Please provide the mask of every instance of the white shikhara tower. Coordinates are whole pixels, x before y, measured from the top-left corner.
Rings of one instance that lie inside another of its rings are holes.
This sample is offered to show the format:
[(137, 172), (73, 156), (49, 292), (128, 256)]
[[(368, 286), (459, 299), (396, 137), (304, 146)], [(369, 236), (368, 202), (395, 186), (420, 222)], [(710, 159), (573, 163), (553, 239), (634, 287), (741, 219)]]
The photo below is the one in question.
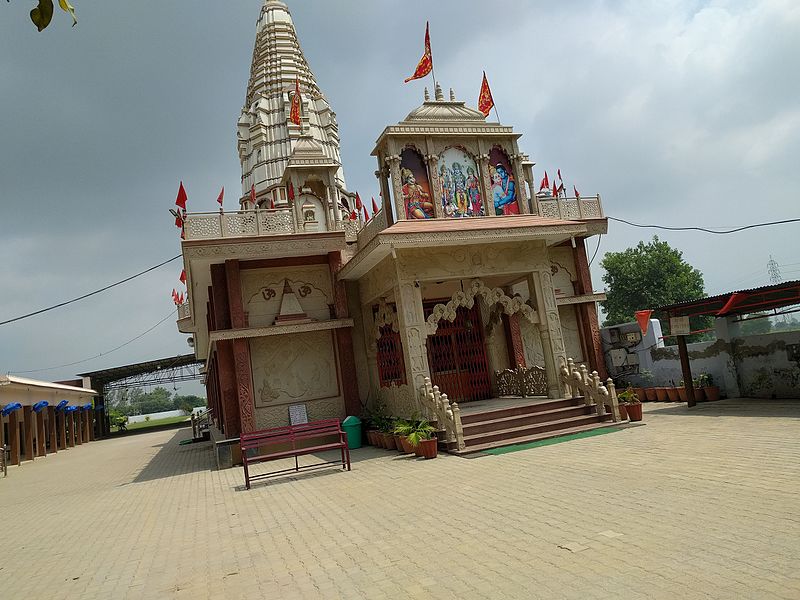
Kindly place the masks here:
[[(319, 207), (338, 222), (340, 218), (339, 200), (346, 195), (344, 175), (341, 165), (338, 126), (335, 114), (317, 84), (300, 46), (288, 7), (280, 0), (265, 0), (257, 24), (257, 31), (245, 103), (238, 124), (238, 149), (242, 170), (242, 205), (247, 206), (250, 198), (251, 186), (255, 186), (257, 202), (262, 207), (285, 205), (288, 199), (288, 185), (291, 180), (296, 193), (314, 196)], [(302, 102), (300, 127), (290, 122), (290, 109), (298, 78)]]

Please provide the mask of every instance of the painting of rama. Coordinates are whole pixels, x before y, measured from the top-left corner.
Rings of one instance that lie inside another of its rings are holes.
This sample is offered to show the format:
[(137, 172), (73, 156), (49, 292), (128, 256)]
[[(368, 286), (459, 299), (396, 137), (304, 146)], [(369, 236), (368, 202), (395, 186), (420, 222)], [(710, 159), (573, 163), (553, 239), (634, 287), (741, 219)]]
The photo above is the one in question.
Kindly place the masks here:
[(434, 207), (430, 191), (430, 186), (425, 166), (420, 154), (410, 148), (405, 148), (401, 154), (400, 172), (402, 185), (402, 197), (407, 219), (428, 219), (434, 217)]
[(440, 180), (442, 188), (441, 202), (444, 214), (449, 217), (458, 218), (484, 215), (483, 200), (477, 166), (474, 160), (460, 148), (449, 148), (440, 155)]
[(517, 201), (516, 186), (511, 166), (508, 157), (502, 149), (496, 146), (489, 152), (490, 169), (490, 181), (494, 210), (496, 215), (511, 215), (520, 214), (519, 206)]

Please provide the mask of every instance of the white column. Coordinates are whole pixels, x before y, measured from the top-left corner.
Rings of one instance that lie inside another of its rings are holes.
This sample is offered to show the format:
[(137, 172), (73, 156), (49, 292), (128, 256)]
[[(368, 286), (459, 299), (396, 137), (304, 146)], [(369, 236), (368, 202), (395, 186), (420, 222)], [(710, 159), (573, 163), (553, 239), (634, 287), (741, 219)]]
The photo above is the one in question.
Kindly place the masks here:
[(535, 298), (537, 311), (539, 315), (539, 322), (538, 326), (542, 342), (548, 386), (548, 398), (562, 398), (559, 370), (566, 361), (566, 355), (558, 308), (556, 301), (550, 272), (546, 270), (532, 272), (528, 278), (528, 282), (531, 298)]

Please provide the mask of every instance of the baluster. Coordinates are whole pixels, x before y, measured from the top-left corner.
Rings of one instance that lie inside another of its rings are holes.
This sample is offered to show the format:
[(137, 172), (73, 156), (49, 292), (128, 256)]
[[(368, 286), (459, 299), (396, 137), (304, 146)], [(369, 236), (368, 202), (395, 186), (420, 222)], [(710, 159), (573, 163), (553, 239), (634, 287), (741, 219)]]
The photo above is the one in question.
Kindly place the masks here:
[(445, 430), (446, 434), (455, 435), (455, 433), (450, 415), (452, 414), (451, 406), (447, 394), (441, 394), (441, 421), (438, 425), (439, 428)]
[(451, 406), (453, 416), (454, 434), (458, 450), (461, 450), (465, 449), (465, 445), (463, 431), (463, 427), (460, 414), (460, 410), (457, 403), (454, 402)]
[(605, 403), (607, 391), (601, 382), (597, 371), (592, 371), (593, 385), (596, 391), (596, 398), (597, 414), (602, 416), (602, 415), (606, 414)]
[(612, 418), (614, 422), (619, 422), (621, 418), (619, 411), (618, 397), (617, 396), (614, 381), (609, 377), (606, 383), (606, 387), (608, 390), (611, 403)]
[(582, 390), (584, 397), (584, 404), (589, 407), (593, 402), (588, 370), (586, 366), (582, 364), (580, 367), (580, 377)]

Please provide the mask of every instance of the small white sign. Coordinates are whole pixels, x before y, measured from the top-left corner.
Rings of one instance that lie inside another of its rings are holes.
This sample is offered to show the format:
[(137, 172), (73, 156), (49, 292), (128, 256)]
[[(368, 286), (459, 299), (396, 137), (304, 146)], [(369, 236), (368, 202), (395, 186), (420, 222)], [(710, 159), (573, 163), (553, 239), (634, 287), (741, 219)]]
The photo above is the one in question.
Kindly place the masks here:
[(679, 335), (689, 335), (691, 331), (689, 321), (689, 317), (670, 317), (670, 332), (672, 336)]
[(299, 404), (297, 405), (291, 405), (288, 407), (290, 423), (292, 425), (304, 424), (308, 423), (307, 409), (305, 404)]

